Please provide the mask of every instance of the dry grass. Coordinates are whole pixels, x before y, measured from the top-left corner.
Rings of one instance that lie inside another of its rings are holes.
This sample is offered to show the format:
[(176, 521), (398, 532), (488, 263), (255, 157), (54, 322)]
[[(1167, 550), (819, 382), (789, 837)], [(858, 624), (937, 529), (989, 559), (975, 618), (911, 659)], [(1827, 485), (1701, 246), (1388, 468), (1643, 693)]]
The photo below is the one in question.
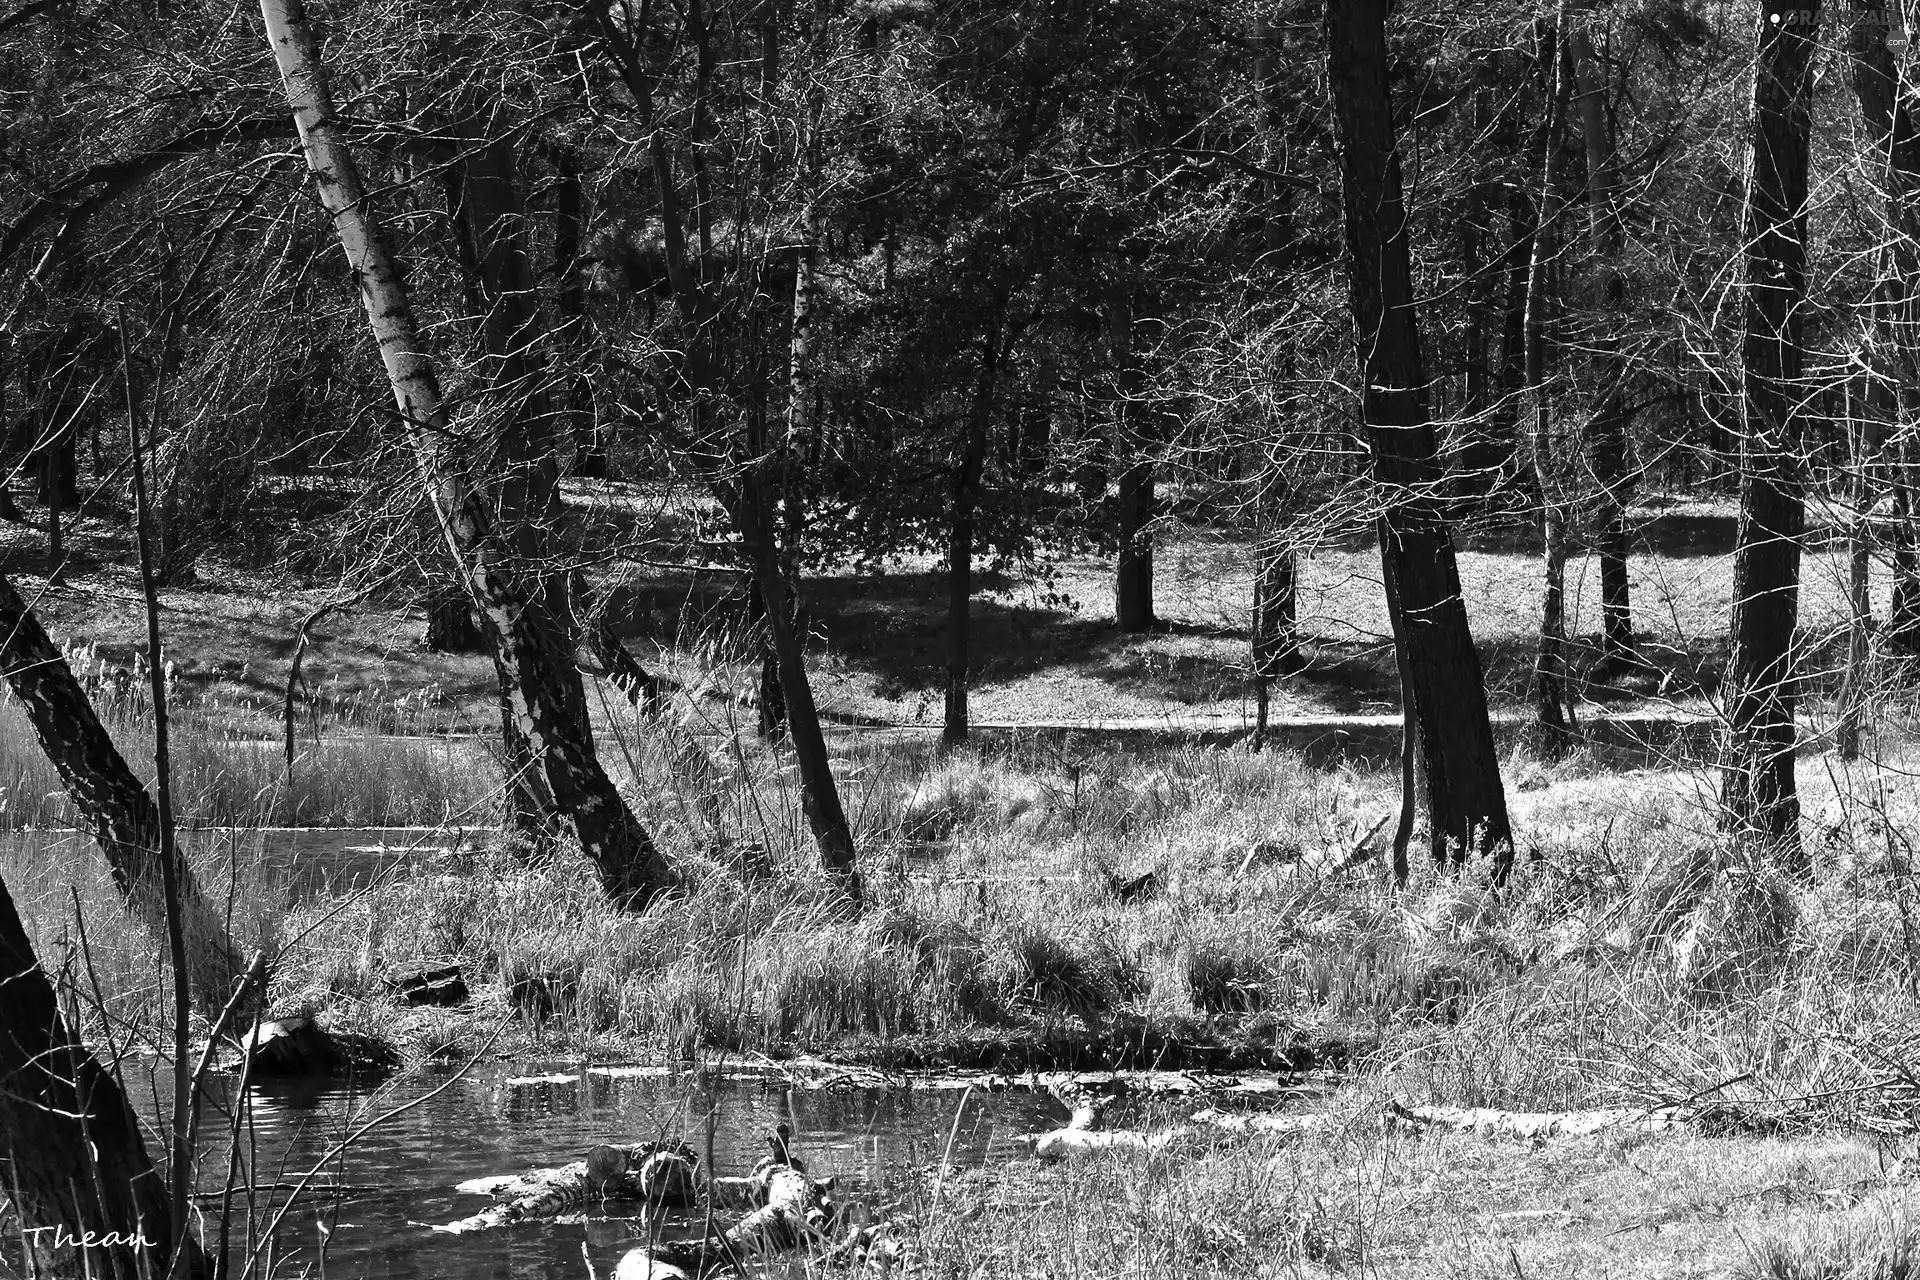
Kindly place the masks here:
[[(261, 707), (232, 708), (216, 698), (187, 697), (171, 710), (170, 735), (175, 810), (182, 826), (411, 826), (488, 819), (499, 774), (484, 742), (411, 735), (427, 702), (388, 699), (365, 691), (331, 697), (307, 709), (296, 724), (294, 770), (287, 773), (284, 740), (241, 725)], [(75, 816), (56, 772), (41, 749), (24, 710), (10, 692), (0, 690), (0, 825), (13, 828), (74, 826)], [(144, 661), (116, 665), (91, 646), (69, 650), (70, 663), (128, 764), (151, 788), (153, 719)], [(185, 692), (176, 680), (168, 701)]]
[[(1891, 1280), (1911, 1274), (1915, 1218), (1903, 1174), (1875, 1144), (1844, 1138), (1794, 1141), (1746, 1138), (1593, 1139), (1532, 1146), (1466, 1137), (1414, 1137), (1387, 1132), (1357, 1105), (1343, 1129), (1282, 1144), (1232, 1139), (1187, 1145), (1158, 1158), (1037, 1169), (1021, 1166), (953, 1177), (918, 1240), (932, 1277), (1018, 1276), (1039, 1278), (1372, 1276), (1470, 1278), (1708, 1276)], [(915, 1183), (902, 1190), (910, 1205), (926, 1212), (926, 1189)]]
[[(1352, 1123), (1286, 1147), (1191, 1141), (1151, 1164), (1004, 1170), (951, 1183), (921, 1238), (930, 1274), (1063, 1276), (1550, 1275), (1900, 1276), (1911, 1263), (1903, 1155), (1920, 1098), (1920, 919), (1906, 834), (1920, 828), (1920, 770), (1898, 753), (1870, 766), (1801, 769), (1816, 874), (1794, 882), (1719, 845), (1708, 777), (1677, 770), (1606, 775), (1582, 759), (1550, 767), (1514, 761), (1522, 865), (1504, 892), (1417, 866), (1413, 885), (1394, 892), (1377, 861), (1332, 877), (1305, 872), (1294, 855), (1346, 849), (1395, 803), (1388, 778), (1358, 770), (1313, 770), (1293, 756), (1184, 748), (1128, 752), (1039, 739), (944, 757), (892, 743), (842, 753), (872, 903), (854, 917), (816, 873), (787, 762), (761, 750), (697, 741), (719, 786), (717, 811), (687, 778), (684, 743), (651, 733), (614, 753), (624, 785), (680, 859), (683, 891), (641, 916), (610, 911), (577, 854), (536, 859), (509, 844), (465, 849), (373, 894), (279, 905), (240, 843), (197, 850), (215, 883), (231, 868), (246, 924), (287, 942), (277, 1005), (331, 1009), (342, 1025), (387, 1034), (421, 1055), (468, 1048), (499, 1019), (514, 1024), (521, 1045), (649, 1057), (1027, 1039), (1120, 1026), (1176, 1038), (1349, 1045), (1352, 1072), (1331, 1105)], [(1415, 1101), (1542, 1110), (1698, 1098), (1741, 1132), (1521, 1145), (1386, 1134), (1376, 1121), (1387, 1094)], [(92, 959), (120, 1041), (157, 1026), (164, 1006), (144, 940), (122, 926), (103, 873), (77, 877)], [(49, 964), (85, 972), (69, 887), (91, 852), (45, 848), (3, 868)], [(467, 1012), (402, 1010), (385, 980), (449, 961), (462, 964), (477, 996)], [(1150, 869), (1158, 890), (1122, 900), (1113, 887)]]

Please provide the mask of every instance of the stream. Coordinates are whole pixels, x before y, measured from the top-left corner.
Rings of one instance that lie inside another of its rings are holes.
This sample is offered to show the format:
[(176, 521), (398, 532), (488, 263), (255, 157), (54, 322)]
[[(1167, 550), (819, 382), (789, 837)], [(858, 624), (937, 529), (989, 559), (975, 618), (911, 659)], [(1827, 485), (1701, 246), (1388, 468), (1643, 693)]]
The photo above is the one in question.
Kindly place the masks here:
[[(468, 1216), (490, 1201), (454, 1190), (465, 1179), (569, 1162), (599, 1143), (682, 1137), (704, 1154), (706, 1116), (713, 1113), (713, 1164), (720, 1175), (745, 1175), (767, 1151), (766, 1137), (782, 1120), (794, 1127), (793, 1150), (817, 1177), (837, 1175), (836, 1197), (856, 1201), (883, 1189), (890, 1175), (935, 1164), (953, 1135), (951, 1162), (964, 1168), (1021, 1157), (1018, 1134), (1056, 1126), (1065, 1117), (1052, 1098), (1027, 1092), (971, 1093), (955, 1130), (962, 1094), (951, 1090), (789, 1089), (711, 1074), (669, 1074), (664, 1068), (492, 1063), (465, 1073), (422, 1071), (391, 1080), (375, 1094), (338, 1080), (272, 1081), (251, 1085), (243, 1099), (231, 1078), (215, 1077), (208, 1085), (201, 1187), (217, 1192), (230, 1143), (228, 1118), (240, 1107), (243, 1153), (251, 1146), (257, 1184), (294, 1183), (320, 1162), (325, 1165), (282, 1222), (273, 1240), (276, 1273), (357, 1277), (584, 1278), (583, 1242), (603, 1276), (650, 1227), (639, 1204), (599, 1205), (581, 1216), (460, 1235), (434, 1233), (428, 1227)], [(162, 1114), (169, 1078), (155, 1069), (127, 1080), (137, 1108), (150, 1117)], [(698, 1234), (699, 1221), (668, 1213), (651, 1228), (665, 1234)], [(244, 1214), (234, 1215), (233, 1274), (245, 1269)], [(387, 1117), (329, 1158), (348, 1131), (385, 1112)], [(204, 1213), (217, 1214), (218, 1198), (201, 1202)]]

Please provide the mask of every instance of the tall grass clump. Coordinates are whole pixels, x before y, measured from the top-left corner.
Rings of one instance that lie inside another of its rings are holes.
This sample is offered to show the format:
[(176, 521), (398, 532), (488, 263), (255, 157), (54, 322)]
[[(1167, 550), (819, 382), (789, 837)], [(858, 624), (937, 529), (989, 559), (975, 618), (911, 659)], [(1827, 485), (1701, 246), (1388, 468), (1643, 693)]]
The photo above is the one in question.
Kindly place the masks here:
[[(490, 812), (490, 797), (499, 790), (500, 772), (481, 742), (440, 737), (396, 737), (383, 732), (377, 718), (364, 723), (332, 722), (317, 736), (297, 737), (295, 767), (289, 780), (282, 740), (243, 732), (231, 719), (188, 704), (171, 722), (171, 752), (176, 814), (185, 826), (411, 826), (476, 820), (475, 815)], [(24, 709), (8, 690), (0, 695), (0, 822), (11, 827), (72, 827), (77, 820), (60, 778), (42, 750)], [(97, 711), (128, 765), (145, 780), (153, 776), (151, 708), (134, 685), (96, 674), (88, 684)]]
[(1814, 1221), (1756, 1244), (1734, 1273), (1739, 1280), (1916, 1280), (1920, 1275), (1920, 1224), (1908, 1199), (1889, 1204), (1879, 1204), (1856, 1212), (1837, 1222)]

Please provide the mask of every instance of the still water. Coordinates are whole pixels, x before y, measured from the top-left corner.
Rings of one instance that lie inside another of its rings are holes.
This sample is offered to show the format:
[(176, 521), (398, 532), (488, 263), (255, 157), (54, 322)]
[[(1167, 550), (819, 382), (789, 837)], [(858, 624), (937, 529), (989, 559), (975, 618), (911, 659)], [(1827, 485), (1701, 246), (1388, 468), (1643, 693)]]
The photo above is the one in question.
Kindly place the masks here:
[[(242, 1099), (230, 1080), (210, 1086), (202, 1186), (216, 1188), (229, 1144), (226, 1117), (239, 1112), (257, 1183), (292, 1183), (323, 1165), (275, 1234), (276, 1274), (346, 1277), (584, 1278), (583, 1242), (603, 1276), (647, 1226), (636, 1205), (597, 1206), (581, 1217), (452, 1236), (428, 1229), (475, 1213), (490, 1201), (454, 1190), (461, 1180), (567, 1162), (599, 1143), (682, 1137), (704, 1152), (707, 1117), (712, 1113), (714, 1163), (719, 1174), (745, 1175), (766, 1151), (766, 1136), (783, 1120), (795, 1129), (794, 1148), (814, 1176), (838, 1175), (838, 1196), (858, 1200), (882, 1189), (899, 1171), (933, 1165), (954, 1133), (952, 1163), (964, 1167), (1020, 1157), (1018, 1134), (1060, 1124), (1064, 1112), (1044, 1094), (973, 1092), (954, 1129), (962, 1094), (950, 1090), (788, 1089), (759, 1080), (724, 1079), (714, 1074), (665, 1074), (658, 1068), (582, 1068), (578, 1065), (518, 1064), (401, 1077), (374, 1093), (337, 1081), (268, 1082), (251, 1087)], [(164, 1074), (128, 1079), (137, 1106), (158, 1115), (151, 1093), (167, 1089)], [(387, 1116), (333, 1154), (349, 1134), (383, 1113)], [(658, 1229), (681, 1234), (698, 1224), (668, 1221)], [(235, 1274), (245, 1252), (236, 1220)]]

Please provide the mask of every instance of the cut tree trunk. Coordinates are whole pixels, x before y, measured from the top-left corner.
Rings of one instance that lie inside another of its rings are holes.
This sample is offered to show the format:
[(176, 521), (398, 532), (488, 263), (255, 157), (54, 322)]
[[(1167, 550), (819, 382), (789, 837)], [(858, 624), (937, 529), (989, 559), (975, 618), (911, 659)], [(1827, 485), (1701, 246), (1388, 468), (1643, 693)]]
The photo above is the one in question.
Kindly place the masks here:
[(208, 1260), (190, 1234), (175, 1235), (167, 1183), (150, 1162), (137, 1119), (118, 1085), (79, 1041), (60, 1010), (54, 988), (39, 965), (7, 887), (0, 882), (0, 1182), (21, 1222), (13, 1228), (27, 1245), (31, 1269), (50, 1277), (82, 1276), (132, 1280), (171, 1275), (192, 1280), (213, 1275)]
[[(548, 819), (571, 828), (611, 897), (622, 905), (643, 906), (672, 884), (671, 871), (600, 765), (590, 733), (581, 733), (583, 696), (567, 637), (553, 635), (550, 618), (514, 567), (515, 549), (497, 528), (488, 502), (467, 477), (446, 406), (396, 262), (366, 201), (365, 190), (332, 103), (325, 72), (302, 0), (262, 0), (262, 13), (316, 186), (349, 260), (429, 498), (453, 559), (487, 630), (502, 688), (503, 713), (523, 735), (529, 767), (552, 802)], [(540, 461), (530, 458), (506, 483), (538, 482)]]
[(1434, 856), (1445, 864), (1478, 853), (1492, 855), (1495, 875), (1504, 878), (1512, 863), (1512, 836), (1479, 660), (1468, 625), (1451, 534), (1442, 510), (1444, 474), (1424, 392), (1426, 382), (1413, 299), (1407, 220), (1388, 83), (1384, 0), (1331, 0), (1325, 12), (1329, 82), (1339, 140), (1351, 304), (1362, 383), (1362, 413), (1383, 508), (1381, 548), (1390, 611), (1406, 662), (1425, 766)]
[(1796, 730), (1793, 650), (1804, 518), (1801, 444), (1805, 416), (1803, 322), (1806, 288), (1806, 216), (1815, 24), (1780, 21), (1764, 8), (1757, 19), (1758, 43), (1744, 235), (1745, 335), (1742, 366), (1745, 419), (1741, 447), (1740, 511), (1735, 546), (1732, 639), (1725, 703), (1729, 719), (1723, 769), (1722, 800), (1728, 826), (1736, 837), (1794, 869), (1805, 869), (1794, 770)]
[[(66, 661), (8, 579), (0, 576), (0, 656), (10, 688), (25, 709), (45, 754), (58, 772), (79, 816), (100, 846), (122, 900), (163, 949), (168, 940), (160, 814), (151, 796), (124, 760)], [(233, 947), (224, 921), (204, 895), (189, 864), (178, 859), (173, 870), (179, 889), (191, 991), (201, 1011), (216, 1014), (225, 1004), (245, 966)]]

